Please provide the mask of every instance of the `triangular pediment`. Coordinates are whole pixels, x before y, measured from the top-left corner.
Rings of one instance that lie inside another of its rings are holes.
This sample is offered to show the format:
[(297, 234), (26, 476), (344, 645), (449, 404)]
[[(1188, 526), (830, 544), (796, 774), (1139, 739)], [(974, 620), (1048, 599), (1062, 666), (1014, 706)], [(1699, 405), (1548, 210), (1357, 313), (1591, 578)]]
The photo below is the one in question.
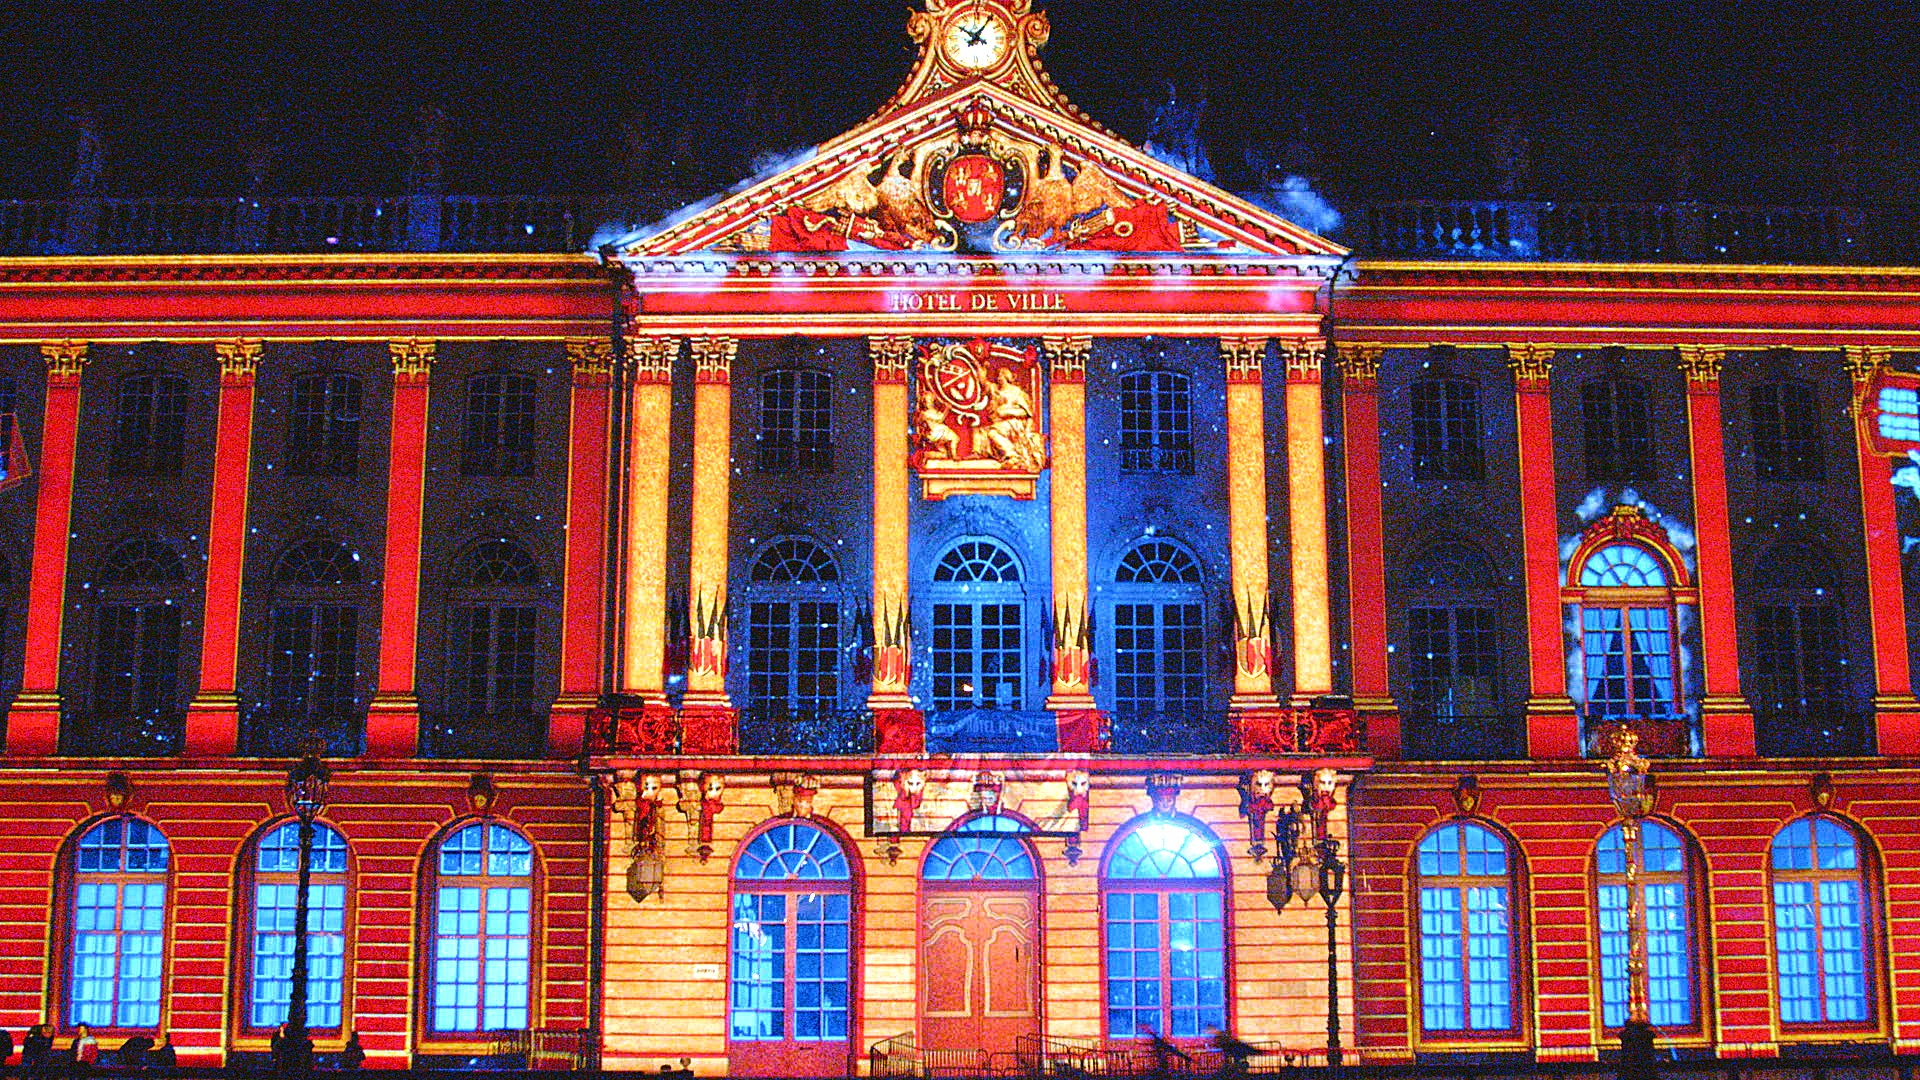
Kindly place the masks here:
[(927, 0), (926, 10), (913, 13), (908, 30), (921, 45), (921, 57), (904, 85), (878, 113), (801, 161), (660, 227), (633, 234), (611, 245), (613, 257), (643, 259), (714, 253), (826, 256), (841, 252), (895, 252), (935, 256), (986, 256), (1070, 252), (1204, 259), (1288, 256), (1341, 257), (1346, 250), (1282, 218), (1158, 160), (1095, 123), (1059, 94), (1039, 64), (1038, 50), (1049, 34), (1045, 12), (1031, 12), (1028, 0)]

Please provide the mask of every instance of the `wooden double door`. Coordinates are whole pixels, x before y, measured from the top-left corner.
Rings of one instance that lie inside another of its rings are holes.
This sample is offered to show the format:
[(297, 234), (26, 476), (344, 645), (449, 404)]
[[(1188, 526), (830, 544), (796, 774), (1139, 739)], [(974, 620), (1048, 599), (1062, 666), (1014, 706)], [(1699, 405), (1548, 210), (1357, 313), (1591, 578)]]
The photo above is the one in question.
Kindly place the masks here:
[(1036, 888), (993, 888), (963, 885), (929, 886), (922, 901), (919, 968), (921, 1017), (920, 1044), (926, 1050), (1012, 1052), (1019, 1037), (1040, 1031), (1038, 928), (1039, 893)]

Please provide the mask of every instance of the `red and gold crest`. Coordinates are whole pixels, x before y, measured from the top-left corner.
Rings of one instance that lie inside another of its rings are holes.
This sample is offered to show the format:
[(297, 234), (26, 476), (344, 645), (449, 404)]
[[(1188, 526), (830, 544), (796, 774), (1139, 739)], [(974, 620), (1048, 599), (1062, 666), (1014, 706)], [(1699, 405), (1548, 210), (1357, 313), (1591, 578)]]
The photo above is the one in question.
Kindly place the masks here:
[(946, 164), (942, 178), (941, 194), (943, 204), (953, 217), (971, 224), (985, 223), (999, 216), (1006, 193), (1006, 169), (1000, 162), (983, 153), (967, 153), (955, 158)]
[(920, 361), (918, 406), (914, 419), (912, 464), (923, 480), (923, 497), (934, 501), (952, 494), (995, 494), (1032, 499), (1038, 476), (1048, 465), (1048, 443), (1040, 422), (1040, 399), (1044, 388), (1040, 366), (1032, 349), (1021, 351), (977, 339), (973, 342), (925, 345)]

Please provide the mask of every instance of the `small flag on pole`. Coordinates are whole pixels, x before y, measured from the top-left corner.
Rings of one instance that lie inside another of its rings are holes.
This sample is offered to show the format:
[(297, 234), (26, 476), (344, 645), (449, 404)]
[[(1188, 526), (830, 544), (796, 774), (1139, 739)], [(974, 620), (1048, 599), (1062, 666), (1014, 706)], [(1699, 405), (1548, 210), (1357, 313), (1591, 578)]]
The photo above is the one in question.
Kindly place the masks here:
[(4, 460), (0, 462), (0, 493), (23, 484), (33, 473), (15, 413), (0, 414), (0, 438), (5, 441)]

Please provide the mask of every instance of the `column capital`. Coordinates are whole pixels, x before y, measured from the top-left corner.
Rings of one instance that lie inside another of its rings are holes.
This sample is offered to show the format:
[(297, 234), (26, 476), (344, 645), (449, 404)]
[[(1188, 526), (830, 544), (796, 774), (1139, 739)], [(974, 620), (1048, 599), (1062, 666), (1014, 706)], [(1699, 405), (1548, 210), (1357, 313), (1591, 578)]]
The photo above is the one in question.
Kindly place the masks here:
[(1315, 384), (1321, 383), (1327, 342), (1320, 338), (1288, 338), (1282, 340), (1281, 345), (1286, 365), (1286, 378), (1288, 383)]
[(1510, 343), (1505, 346), (1508, 352), (1508, 365), (1513, 374), (1517, 390), (1543, 392), (1548, 390), (1554, 350), (1550, 345), (1531, 343)]
[(87, 342), (70, 340), (62, 342), (44, 342), (40, 347), (43, 358), (47, 366), (49, 381), (55, 383), (72, 383), (78, 381), (84, 368), (90, 360)]
[(1377, 390), (1378, 375), (1386, 345), (1374, 342), (1342, 342), (1335, 345), (1336, 362), (1342, 374), (1344, 385), (1350, 389), (1362, 391)]
[(234, 341), (215, 343), (214, 348), (223, 386), (246, 387), (252, 386), (264, 353), (263, 341), (256, 339), (239, 339)]
[(669, 336), (648, 335), (623, 338), (625, 357), (635, 382), (646, 384), (663, 384), (671, 382), (672, 369), (680, 351), (680, 339)]
[(1679, 345), (1678, 350), (1678, 367), (1686, 380), (1689, 392), (1706, 393), (1718, 393), (1719, 385), (1726, 351), (1724, 347), (1715, 345)]
[(1221, 337), (1220, 342), (1221, 355), (1224, 362), (1227, 383), (1260, 383), (1262, 379), (1262, 363), (1269, 339), (1262, 337)]
[(873, 382), (877, 384), (906, 384), (915, 347), (915, 340), (909, 335), (870, 336), (868, 342), (873, 371)]
[(389, 349), (396, 385), (426, 384), (436, 355), (436, 344), (432, 341), (422, 341), (415, 338), (402, 341), (389, 341)]
[(695, 367), (695, 382), (725, 385), (730, 382), (730, 368), (737, 356), (739, 342), (737, 338), (722, 336), (697, 336), (690, 339), (690, 349)]
[(1091, 337), (1087, 335), (1058, 335), (1042, 337), (1042, 345), (1049, 364), (1049, 377), (1054, 382), (1084, 383), (1091, 349)]
[(1863, 386), (1889, 364), (1892, 351), (1890, 346), (1876, 345), (1847, 345), (1843, 347), (1845, 368), (1857, 387)]
[(606, 337), (568, 338), (564, 343), (565, 352), (571, 366), (573, 382), (576, 386), (604, 386), (610, 384), (613, 365), (612, 340)]

